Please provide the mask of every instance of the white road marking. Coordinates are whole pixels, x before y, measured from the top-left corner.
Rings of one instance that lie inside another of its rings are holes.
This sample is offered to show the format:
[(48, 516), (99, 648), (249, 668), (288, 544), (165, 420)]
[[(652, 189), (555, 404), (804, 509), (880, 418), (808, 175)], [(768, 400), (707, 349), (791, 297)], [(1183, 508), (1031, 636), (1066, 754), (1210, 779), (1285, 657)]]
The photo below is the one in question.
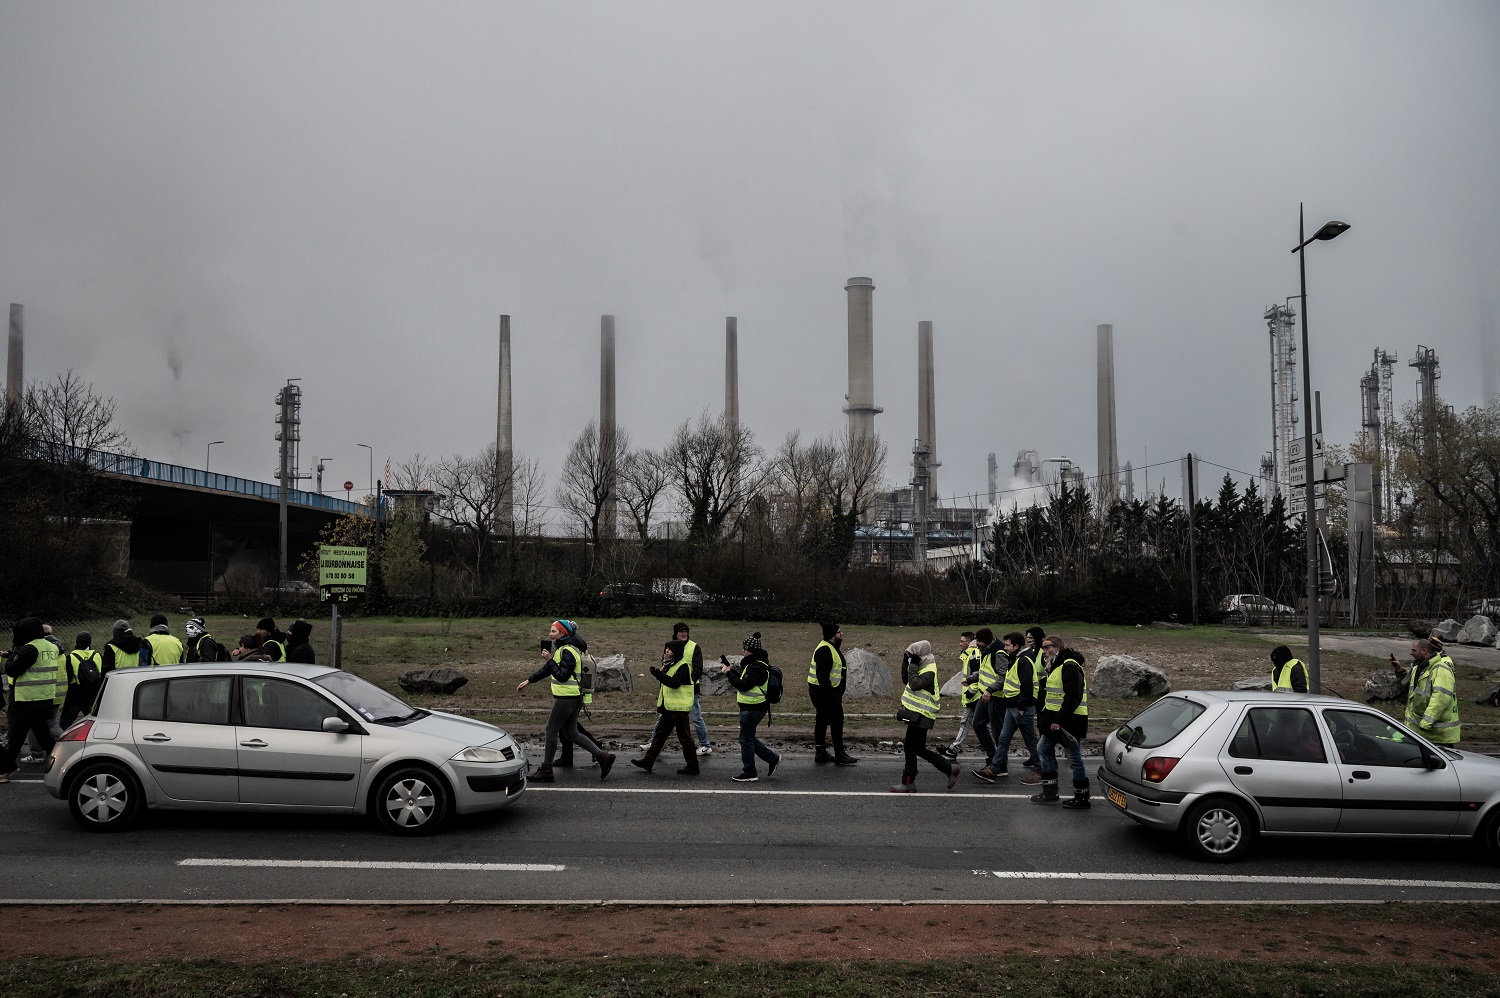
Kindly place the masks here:
[(648, 788), (614, 787), (541, 787), (529, 784), (526, 792), (552, 792), (640, 794), (733, 795), (745, 795), (840, 797), (854, 796), (887, 798), (893, 800), (905, 797), (930, 797), (948, 799), (985, 800), (996, 799), (1029, 799), (1030, 794), (992, 793), (952, 793), (944, 791), (894, 794), (889, 791), (826, 791), (767, 789)]
[(560, 864), (371, 861), (307, 860), (273, 860), (189, 858), (178, 861), (177, 865), (187, 867), (273, 868), (306, 869), (403, 870), (436, 871), (516, 872), (560, 872), (567, 868)]
[[(1015, 880), (1056, 880), (1134, 882), (1142, 883), (1159, 882), (1229, 884), (1290, 885), (1459, 889), (1500, 891), (1500, 883), (1428, 880), (1212, 874), (1141, 874), (1097, 872), (1025, 871), (988, 871), (976, 870), (975, 874)], [(1296, 903), (1294, 899), (1288, 899), (1287, 903)]]

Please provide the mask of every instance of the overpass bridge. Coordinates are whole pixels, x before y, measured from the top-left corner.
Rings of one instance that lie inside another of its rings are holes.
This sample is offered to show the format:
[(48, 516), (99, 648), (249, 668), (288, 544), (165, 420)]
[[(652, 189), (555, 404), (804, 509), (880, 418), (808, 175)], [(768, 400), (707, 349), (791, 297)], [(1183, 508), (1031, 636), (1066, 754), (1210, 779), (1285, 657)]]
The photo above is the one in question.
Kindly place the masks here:
[[(186, 595), (201, 595), (225, 591), (257, 592), (276, 583), (279, 557), (279, 514), (282, 486), (143, 458), (98, 451), (68, 450), (55, 456), (63, 460), (81, 462), (126, 489), (129, 520), (116, 524), (120, 561), (115, 569), (159, 590)], [(288, 559), (291, 572), (312, 549), (322, 528), (342, 515), (373, 516), (373, 502), (355, 502), (291, 488), (288, 492)]]

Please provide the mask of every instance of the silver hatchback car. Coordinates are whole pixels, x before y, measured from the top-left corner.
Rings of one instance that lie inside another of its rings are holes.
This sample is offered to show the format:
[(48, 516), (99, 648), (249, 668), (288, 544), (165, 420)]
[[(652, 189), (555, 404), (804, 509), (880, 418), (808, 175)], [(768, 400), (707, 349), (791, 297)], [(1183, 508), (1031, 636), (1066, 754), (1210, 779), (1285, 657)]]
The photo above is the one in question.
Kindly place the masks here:
[(451, 815), (503, 808), (525, 792), (528, 763), (523, 750), (505, 731), (486, 723), (446, 713), (414, 708), (363, 679), (329, 667), (289, 664), (226, 663), (131, 669), (108, 674), (92, 713), (67, 730), (48, 757), (45, 787), (55, 797), (66, 800), (77, 822), (91, 831), (116, 831), (133, 825), (146, 809), (372, 814), (384, 830), (401, 836), (435, 833)]
[(1472, 840), (1483, 844), (1492, 858), (1500, 858), (1500, 759), (1434, 745), (1379, 711), (1362, 704), (1322, 695), (1189, 691), (1164, 696), (1108, 736), (1098, 776), (1113, 807), (1148, 828), (1182, 833), (1196, 855), (1207, 861), (1233, 861), (1246, 854), (1256, 835), (1389, 836)]

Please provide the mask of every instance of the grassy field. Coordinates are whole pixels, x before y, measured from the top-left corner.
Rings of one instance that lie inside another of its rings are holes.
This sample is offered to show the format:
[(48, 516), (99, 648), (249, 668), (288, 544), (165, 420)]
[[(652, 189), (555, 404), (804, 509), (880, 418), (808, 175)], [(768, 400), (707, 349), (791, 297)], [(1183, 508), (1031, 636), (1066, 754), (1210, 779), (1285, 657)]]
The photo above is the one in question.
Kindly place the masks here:
[(1470, 998), (1500, 994), (1500, 983), (1494, 975), (1460, 966), (1417, 966), (1403, 962), (1339, 963), (1207, 960), (1198, 958), (1155, 959), (1126, 955), (1055, 960), (1045, 957), (929, 962), (859, 961), (806, 963), (722, 962), (694, 959), (541, 960), (446, 958), (431, 954), (412, 954), (397, 961), (354, 959), (323, 962), (238, 964), (219, 961), (156, 961), (137, 963), (47, 958), (13, 959), (0, 966), (0, 991), (14, 998), (54, 998), (58, 996), (174, 996), (178, 998), (246, 998), (330, 995), (349, 997), (476, 996), (576, 998), (826, 996), (830, 998), (887, 998), (892, 995), (963, 996), (1013, 994), (1113, 998), (1216, 995), (1235, 996), (1361, 995)]

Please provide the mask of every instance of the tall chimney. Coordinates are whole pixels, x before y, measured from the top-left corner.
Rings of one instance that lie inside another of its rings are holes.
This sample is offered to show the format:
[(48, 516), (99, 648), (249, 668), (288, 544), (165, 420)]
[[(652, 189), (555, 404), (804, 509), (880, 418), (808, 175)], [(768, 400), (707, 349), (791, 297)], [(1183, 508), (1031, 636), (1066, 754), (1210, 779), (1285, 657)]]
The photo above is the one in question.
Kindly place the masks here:
[(998, 492), (997, 483), (998, 472), (997, 467), (997, 456), (995, 452), (990, 452), (988, 456), (987, 482), (988, 486), (988, 503), (992, 508), (996, 501)]
[(19, 405), (24, 391), (23, 372), (23, 308), (21, 304), (12, 303), (10, 306), (9, 323), (6, 399), (8, 403)]
[(1112, 324), (1099, 324), (1097, 328), (1098, 365), (1097, 378), (1099, 493), (1108, 502), (1118, 497), (1118, 470), (1119, 466), (1117, 444)]
[(498, 532), (507, 535), (512, 534), (514, 529), (514, 469), (512, 427), (512, 397), (510, 315), (501, 315), (499, 329), (499, 380), (497, 414), (496, 467), (497, 498), (496, 525)]
[(935, 387), (932, 321), (919, 321), (918, 328), (918, 438), (927, 449), (928, 485), (929, 503), (938, 495), (936, 469), (941, 465), (937, 458), (935, 408)]
[(728, 428), (737, 428), (739, 423), (739, 404), (737, 350), (737, 317), (726, 317), (725, 393), (724, 417)]
[(616, 533), (615, 473), (616, 420), (615, 341), (615, 319), (613, 315), (602, 315), (601, 320), (601, 367), (599, 433), (599, 447), (603, 480), (609, 485), (609, 497), (602, 506), (599, 528), (600, 539), (612, 539)]
[(848, 415), (851, 440), (871, 440), (875, 435), (874, 416), (883, 411), (873, 403), (873, 281), (866, 277), (850, 277), (846, 284), (848, 308), (848, 389), (844, 410)]

